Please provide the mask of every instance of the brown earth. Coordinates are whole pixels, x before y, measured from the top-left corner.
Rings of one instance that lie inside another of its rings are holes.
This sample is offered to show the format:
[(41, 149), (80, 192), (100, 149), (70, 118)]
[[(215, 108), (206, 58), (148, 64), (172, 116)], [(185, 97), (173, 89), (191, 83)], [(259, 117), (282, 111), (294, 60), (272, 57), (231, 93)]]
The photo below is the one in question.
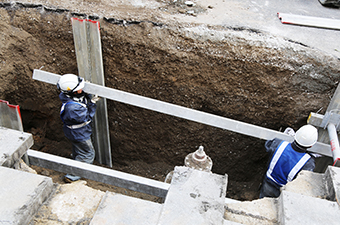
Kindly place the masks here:
[[(57, 74), (78, 73), (70, 19), (73, 15), (82, 18), (87, 17), (100, 20), (104, 69), (106, 86), (260, 126), (280, 131), (288, 126), (297, 129), (305, 123), (310, 112), (325, 111), (339, 80), (339, 60), (302, 44), (275, 37), (275, 43), (270, 43), (273, 37), (260, 31), (250, 29), (228, 28), (220, 26), (204, 26), (169, 20), (164, 13), (184, 13), (185, 6), (182, 0), (176, 3), (156, 2), (162, 5), (154, 9), (137, 9), (132, 6), (112, 6), (112, 14), (108, 15), (108, 1), (84, 1), (77, 7), (68, 1), (46, 1), (45, 6), (30, 4), (19, 4), (11, 5), (5, 1), (0, 4), (0, 98), (20, 106), (25, 131), (33, 134), (35, 143), (32, 149), (70, 158), (71, 146), (62, 131), (62, 123), (59, 117), (60, 104), (56, 87), (32, 79), (33, 69), (40, 69)], [(264, 141), (254, 138), (116, 102), (108, 101), (108, 110), (113, 163), (113, 169), (163, 181), (166, 175), (177, 165), (183, 165), (185, 156), (203, 145), (206, 152), (213, 160), (213, 173), (228, 174), (228, 185), (227, 196), (235, 199), (250, 200), (257, 198), (259, 186), (266, 168), (267, 156), (263, 148)], [(54, 178), (54, 182), (62, 182), (62, 174), (35, 167), (41, 173), (47, 173)], [(89, 182), (93, 188), (110, 188), (95, 182)], [(196, 5), (198, 14), (205, 9)]]

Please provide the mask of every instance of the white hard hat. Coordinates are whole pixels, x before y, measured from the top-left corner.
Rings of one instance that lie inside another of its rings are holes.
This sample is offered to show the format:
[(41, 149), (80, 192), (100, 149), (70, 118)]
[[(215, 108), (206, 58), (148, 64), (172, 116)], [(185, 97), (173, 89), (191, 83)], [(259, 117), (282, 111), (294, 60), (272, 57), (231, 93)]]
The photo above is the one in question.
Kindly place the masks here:
[(318, 132), (316, 128), (314, 126), (310, 125), (304, 125), (296, 132), (295, 137), (295, 141), (300, 145), (304, 147), (310, 147), (314, 145), (317, 141), (318, 137)]
[(83, 89), (85, 84), (84, 79), (76, 75), (72, 74), (66, 74), (62, 76), (61, 77), (57, 84), (58, 89), (64, 92), (70, 93), (75, 92), (81, 89)]

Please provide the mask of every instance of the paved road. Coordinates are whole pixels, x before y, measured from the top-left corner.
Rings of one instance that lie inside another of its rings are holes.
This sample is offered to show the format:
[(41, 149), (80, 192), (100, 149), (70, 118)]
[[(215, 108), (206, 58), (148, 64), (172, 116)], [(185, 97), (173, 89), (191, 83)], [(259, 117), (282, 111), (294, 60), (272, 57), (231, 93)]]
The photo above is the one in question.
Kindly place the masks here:
[[(340, 59), (340, 30), (334, 30), (310, 27), (282, 24), (278, 18), (277, 13), (284, 13), (297, 15), (319, 17), (340, 20), (340, 9), (323, 7), (317, 0), (230, 0), (197, 0), (196, 3), (205, 7), (212, 6), (206, 14), (200, 14), (195, 17), (184, 16), (186, 21), (191, 22), (208, 23), (217, 25), (222, 25), (234, 27), (246, 27), (256, 29), (276, 35), (285, 37), (289, 39), (326, 52)], [(184, 19), (182, 15), (175, 15), (180, 19)]]

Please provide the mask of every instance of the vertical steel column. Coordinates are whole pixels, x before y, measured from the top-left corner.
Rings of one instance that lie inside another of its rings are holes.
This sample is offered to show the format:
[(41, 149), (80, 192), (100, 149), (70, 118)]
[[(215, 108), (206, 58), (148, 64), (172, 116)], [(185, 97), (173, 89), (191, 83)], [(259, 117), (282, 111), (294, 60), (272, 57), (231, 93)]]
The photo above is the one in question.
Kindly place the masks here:
[[(316, 172), (325, 172), (328, 166), (333, 164), (333, 162), (332, 158), (326, 157), (316, 158), (316, 166), (314, 170)], [(339, 84), (327, 108), (326, 113), (336, 109), (340, 110), (340, 86)], [(318, 129), (319, 137), (318, 141), (324, 143), (329, 143), (329, 135), (327, 131), (327, 130), (320, 128)]]
[(333, 156), (333, 166), (335, 166), (340, 167), (340, 150), (338, 137), (335, 125), (333, 123), (329, 123), (327, 126), (327, 128), (329, 136), (331, 148)]
[[(85, 19), (85, 20), (75, 18), (71, 18), (73, 30), (74, 41), (76, 53), (79, 76), (83, 77), (92, 83), (105, 86), (104, 71), (103, 67), (101, 42), (100, 35), (100, 27), (99, 22)], [(106, 99), (102, 99), (97, 102), (97, 109), (94, 120), (93, 127), (93, 136), (94, 146), (96, 150), (96, 158), (99, 163), (112, 167), (112, 160), (110, 143), (108, 119)]]

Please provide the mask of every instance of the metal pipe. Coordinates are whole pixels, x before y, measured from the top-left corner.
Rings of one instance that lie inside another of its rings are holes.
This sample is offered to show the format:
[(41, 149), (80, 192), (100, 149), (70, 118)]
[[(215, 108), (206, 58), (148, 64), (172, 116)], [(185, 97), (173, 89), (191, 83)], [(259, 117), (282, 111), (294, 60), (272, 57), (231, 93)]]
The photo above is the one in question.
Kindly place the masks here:
[(335, 166), (340, 167), (340, 150), (338, 137), (335, 125), (333, 123), (329, 123), (327, 126), (330, 142), (332, 154), (333, 156), (333, 166)]

